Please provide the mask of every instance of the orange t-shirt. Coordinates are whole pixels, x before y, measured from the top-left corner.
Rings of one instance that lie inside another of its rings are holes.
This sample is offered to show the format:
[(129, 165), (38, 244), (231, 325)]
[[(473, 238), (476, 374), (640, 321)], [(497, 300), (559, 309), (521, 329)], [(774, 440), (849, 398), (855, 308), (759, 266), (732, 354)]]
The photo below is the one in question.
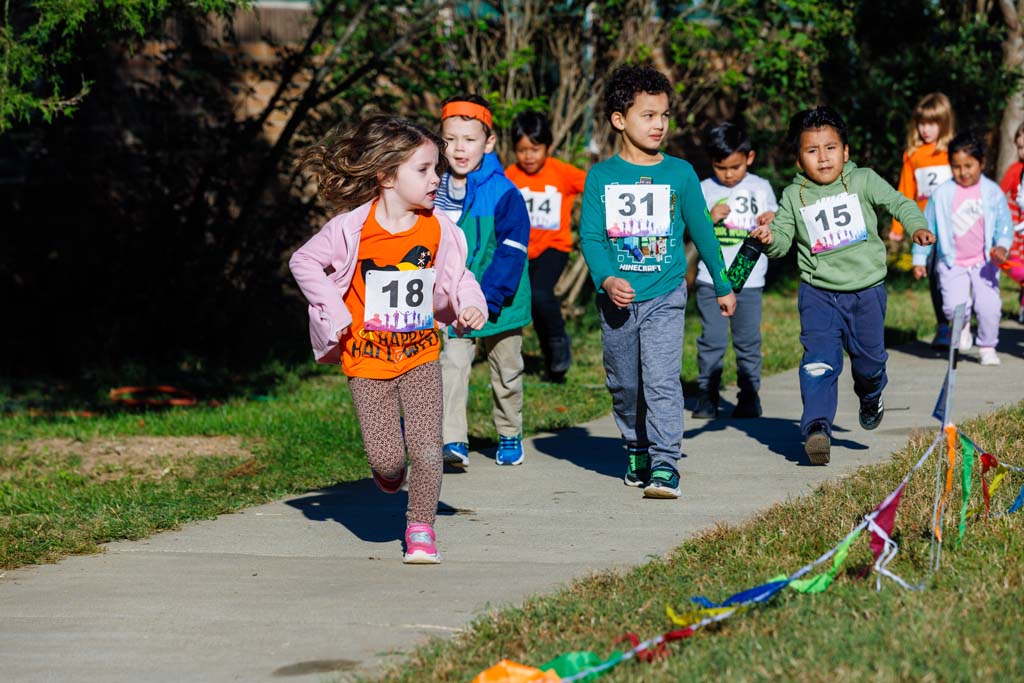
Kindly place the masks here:
[[(354, 321), (342, 339), (342, 368), (347, 376), (375, 379), (392, 379), (419, 365), (438, 359), (440, 350), (440, 339), (432, 308), (432, 278), (426, 279), (425, 269), (432, 269), (441, 234), (440, 224), (432, 214), (421, 215), (413, 228), (397, 234), (388, 233), (375, 219), (376, 207), (375, 203), (361, 231), (356, 269), (350, 287), (342, 298)], [(367, 294), (368, 277), (375, 289)], [(372, 309), (367, 322), (367, 306)]]
[(549, 248), (565, 252), (571, 251), (573, 244), (571, 229), (572, 212), (575, 198), (583, 192), (586, 172), (553, 157), (548, 157), (539, 171), (531, 176), (514, 164), (506, 168), (506, 176), (523, 192), (531, 222), (531, 230), (528, 248), (528, 258), (533, 260)]
[[(910, 152), (904, 151), (903, 164), (897, 189), (900, 193), (917, 202), (919, 208), (923, 211), (931, 195), (939, 184), (952, 177), (947, 150), (938, 150), (935, 143), (928, 143)], [(903, 226), (896, 220), (892, 220), (891, 234), (903, 236)]]

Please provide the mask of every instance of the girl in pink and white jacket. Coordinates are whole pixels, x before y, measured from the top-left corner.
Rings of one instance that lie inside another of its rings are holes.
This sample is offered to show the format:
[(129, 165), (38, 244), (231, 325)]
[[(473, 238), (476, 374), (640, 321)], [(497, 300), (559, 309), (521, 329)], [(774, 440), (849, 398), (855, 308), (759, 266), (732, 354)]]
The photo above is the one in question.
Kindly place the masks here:
[(440, 152), (445, 144), (427, 129), (393, 116), (374, 116), (350, 130), (337, 130), (304, 154), (302, 164), (315, 173), (321, 196), (342, 211), (293, 254), (288, 265), (309, 304), (309, 329), (314, 355), (319, 363), (340, 364), (347, 377), (374, 481), (384, 493), (398, 493), (406, 479), (406, 450), (411, 461), (404, 562), (434, 564), (440, 561), (433, 528), (442, 480), (441, 433), (443, 399), (439, 361), (440, 341), (438, 325), (454, 324), (457, 329), (480, 329), (486, 321), (486, 301), (472, 273), (466, 268), (467, 248), (463, 234), (443, 212), (434, 210)]

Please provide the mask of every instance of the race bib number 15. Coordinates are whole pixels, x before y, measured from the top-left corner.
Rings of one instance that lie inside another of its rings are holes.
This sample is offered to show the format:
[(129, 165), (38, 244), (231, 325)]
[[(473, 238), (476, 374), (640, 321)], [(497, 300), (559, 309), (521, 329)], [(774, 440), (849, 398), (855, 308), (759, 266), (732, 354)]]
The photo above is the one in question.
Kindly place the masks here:
[(668, 236), (671, 231), (671, 189), (669, 185), (642, 184), (605, 185), (605, 198), (606, 230), (608, 237), (613, 238), (641, 236)]
[(433, 291), (436, 274), (434, 268), (406, 270), (372, 270), (366, 273), (365, 284), (366, 297), (364, 323), (364, 329), (397, 332), (408, 332), (434, 328)]
[(844, 192), (837, 195), (823, 198), (811, 205), (801, 209), (801, 216), (808, 231), (812, 253), (816, 254), (828, 251), (867, 239), (866, 225), (859, 200), (857, 195)]

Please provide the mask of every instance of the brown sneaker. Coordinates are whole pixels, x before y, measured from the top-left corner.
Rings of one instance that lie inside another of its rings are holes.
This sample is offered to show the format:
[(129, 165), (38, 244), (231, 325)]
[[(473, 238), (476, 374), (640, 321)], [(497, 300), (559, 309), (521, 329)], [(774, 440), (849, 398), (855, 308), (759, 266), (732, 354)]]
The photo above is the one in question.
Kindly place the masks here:
[(824, 424), (818, 423), (812, 425), (805, 440), (805, 452), (812, 465), (825, 465), (829, 463), (830, 459), (830, 451), (831, 441), (826, 428)]

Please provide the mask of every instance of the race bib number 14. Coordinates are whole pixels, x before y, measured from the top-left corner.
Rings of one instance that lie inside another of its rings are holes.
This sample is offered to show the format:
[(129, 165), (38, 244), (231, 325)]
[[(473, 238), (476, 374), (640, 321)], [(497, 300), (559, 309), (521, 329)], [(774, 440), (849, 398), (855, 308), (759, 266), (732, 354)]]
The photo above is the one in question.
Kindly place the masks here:
[(605, 198), (606, 230), (608, 237), (613, 238), (641, 236), (668, 236), (671, 231), (671, 190), (669, 185), (641, 184), (605, 185)]
[(406, 270), (372, 270), (366, 273), (365, 284), (366, 297), (364, 323), (364, 329), (395, 332), (409, 332), (434, 328), (433, 291), (436, 274), (434, 268)]
[(808, 231), (812, 253), (816, 254), (828, 251), (867, 239), (866, 225), (859, 200), (857, 195), (844, 192), (837, 195), (823, 198), (811, 205), (801, 209), (801, 216)]
[(547, 185), (544, 192), (534, 191), (524, 187), (520, 190), (526, 204), (532, 229), (548, 231), (557, 231), (560, 227), (562, 196), (555, 186)]

